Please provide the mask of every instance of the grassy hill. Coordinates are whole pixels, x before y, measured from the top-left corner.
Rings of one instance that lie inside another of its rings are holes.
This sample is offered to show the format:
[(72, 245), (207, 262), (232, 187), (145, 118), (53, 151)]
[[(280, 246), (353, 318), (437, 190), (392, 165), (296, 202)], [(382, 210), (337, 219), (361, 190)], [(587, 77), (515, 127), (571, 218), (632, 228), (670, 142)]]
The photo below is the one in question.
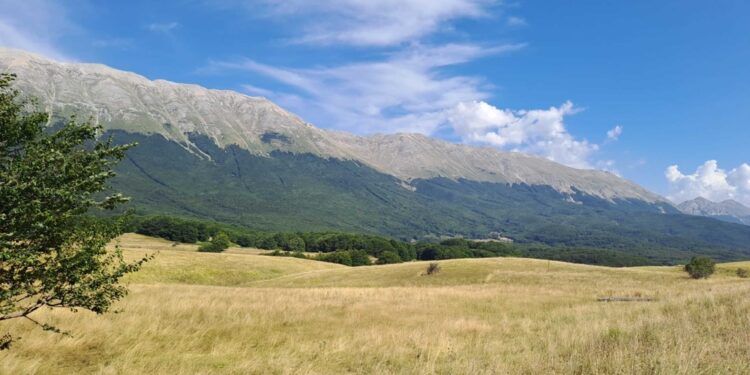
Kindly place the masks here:
[(126, 234), (120, 238), (120, 245), (129, 260), (135, 260), (157, 251), (159, 255), (152, 261), (148, 263), (137, 273), (129, 275), (125, 282), (143, 284), (171, 283), (190, 285), (241, 286), (248, 286), (258, 281), (294, 274), (298, 275), (320, 270), (347, 268), (341, 265), (288, 257), (252, 256), (266, 251), (231, 248), (222, 254), (202, 253), (197, 252), (198, 245), (180, 244), (176, 246), (170, 241), (133, 234)]
[[(181, 373), (224, 374), (439, 373), (529, 373), (679, 373), (683, 374), (716, 373), (738, 374), (750, 372), (750, 299), (750, 280), (734, 276), (736, 267), (750, 268), (750, 262), (721, 265), (716, 275), (708, 280), (691, 280), (677, 267), (608, 268), (529, 259), (501, 258), (440, 261), (441, 273), (423, 277), (426, 262), (353, 268), (301, 259), (261, 256), (255, 250), (232, 249), (226, 254), (195, 253), (195, 247), (129, 234), (120, 240), (127, 257), (158, 250), (157, 258), (130, 279), (132, 293), (117, 306), (121, 313), (98, 316), (86, 312), (44, 311), (35, 316), (72, 332), (73, 338), (45, 332), (24, 321), (6, 322), (1, 326), (24, 338), (10, 351), (0, 352), (0, 374), (90, 373), (99, 374)], [(597, 303), (597, 298), (606, 296), (637, 296), (653, 298), (652, 302)]]

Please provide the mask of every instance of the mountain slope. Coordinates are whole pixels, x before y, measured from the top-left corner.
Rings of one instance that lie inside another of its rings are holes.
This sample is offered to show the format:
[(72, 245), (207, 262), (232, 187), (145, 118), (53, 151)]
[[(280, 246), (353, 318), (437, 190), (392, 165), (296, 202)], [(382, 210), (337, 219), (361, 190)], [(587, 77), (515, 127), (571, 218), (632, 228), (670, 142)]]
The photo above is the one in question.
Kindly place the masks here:
[(750, 209), (738, 202), (730, 199), (720, 202), (714, 202), (699, 196), (695, 200), (685, 201), (676, 207), (685, 214), (709, 217), (724, 221), (743, 224), (750, 225)]
[(386, 234), (403, 239), (448, 235), (459, 235), (482, 239), (492, 232), (499, 232), (520, 244), (539, 244), (567, 247), (608, 248), (644, 257), (656, 262), (673, 262), (700, 253), (724, 260), (750, 258), (750, 228), (700, 217), (681, 215), (673, 208), (668, 215), (655, 212), (652, 204), (636, 200), (611, 201), (580, 193), (572, 195), (561, 193), (548, 186), (514, 185), (441, 178), (411, 180), (412, 189), (404, 189), (397, 178), (352, 161), (276, 151), (267, 156), (257, 156), (235, 145), (223, 150), (203, 135), (193, 135), (190, 140), (212, 159), (203, 158), (158, 135), (151, 136), (116, 131), (111, 133), (119, 142), (139, 142), (120, 166), (115, 186), (136, 198), (130, 206), (145, 214), (168, 214), (209, 219), (267, 230), (290, 231), (306, 231), (337, 230)]
[(29, 94), (39, 97), (51, 112), (63, 116), (75, 113), (83, 117), (92, 117), (107, 128), (147, 134), (159, 134), (193, 152), (198, 152), (188, 137), (190, 133), (204, 134), (220, 147), (236, 145), (255, 154), (267, 155), (274, 150), (359, 161), (379, 171), (406, 181), (439, 177), (503, 183), (551, 186), (564, 194), (579, 191), (606, 199), (636, 199), (667, 204), (662, 198), (633, 183), (603, 171), (572, 169), (539, 157), (454, 144), (415, 134), (376, 135), (365, 137), (318, 129), (263, 98), (246, 96), (232, 91), (206, 89), (196, 85), (178, 84), (162, 80), (152, 81), (136, 74), (120, 71), (96, 64), (68, 64), (55, 62), (22, 51), (0, 48), (0, 68), (20, 74), (17, 85)]
[(94, 117), (117, 142), (139, 142), (120, 166), (113, 186), (134, 198), (131, 207), (144, 214), (163, 213), (209, 219), (269, 230), (338, 230), (381, 233), (405, 239), (460, 235), (480, 239), (495, 231), (526, 245), (611, 248), (666, 262), (684, 259), (699, 252), (724, 260), (750, 257), (750, 228), (682, 214), (667, 201), (633, 183), (606, 172), (572, 169), (538, 157), (454, 144), (415, 134), (376, 135), (365, 137), (315, 128), (265, 99), (146, 78), (99, 65), (58, 63), (19, 51), (0, 49), (0, 70), (19, 74), (18, 86), (25, 94), (37, 96), (57, 122), (72, 114)]

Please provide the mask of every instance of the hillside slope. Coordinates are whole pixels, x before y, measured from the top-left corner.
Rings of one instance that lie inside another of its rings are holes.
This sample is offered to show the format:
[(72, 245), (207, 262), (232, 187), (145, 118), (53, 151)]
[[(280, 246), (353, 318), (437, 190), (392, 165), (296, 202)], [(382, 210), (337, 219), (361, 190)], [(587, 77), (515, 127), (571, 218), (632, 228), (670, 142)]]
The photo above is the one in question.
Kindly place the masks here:
[(555, 246), (601, 248), (612, 248), (645, 257), (656, 262), (672, 262), (685, 259), (695, 254), (707, 254), (722, 260), (750, 258), (750, 228), (695, 216), (681, 215), (667, 205), (662, 213), (646, 202), (635, 200), (610, 201), (583, 194), (563, 194), (548, 186), (511, 185), (441, 178), (412, 180), (413, 190), (405, 189), (399, 179), (355, 162), (337, 159), (325, 159), (309, 154), (274, 152), (267, 156), (254, 155), (236, 146), (221, 149), (204, 137), (194, 136), (191, 140), (205, 153), (212, 156), (210, 162), (161, 137), (116, 132), (112, 135), (121, 142), (137, 141), (139, 145), (120, 166), (113, 185), (136, 198), (129, 206), (144, 214), (169, 214), (214, 220), (273, 231), (310, 231), (337, 230), (385, 234), (404, 239), (438, 235), (461, 235), (472, 238), (482, 238), (493, 232), (499, 232), (519, 243), (540, 243)]

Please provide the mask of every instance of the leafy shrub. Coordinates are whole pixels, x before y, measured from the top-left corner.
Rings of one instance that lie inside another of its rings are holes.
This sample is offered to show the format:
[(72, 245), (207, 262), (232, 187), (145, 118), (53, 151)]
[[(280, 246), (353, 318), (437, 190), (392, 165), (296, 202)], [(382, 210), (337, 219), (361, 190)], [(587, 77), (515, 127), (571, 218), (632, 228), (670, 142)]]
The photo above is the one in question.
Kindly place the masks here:
[(224, 251), (221, 248), (214, 246), (212, 242), (207, 242), (200, 245), (198, 251), (201, 252), (214, 253), (218, 253)]
[(258, 240), (256, 236), (249, 235), (245, 234), (240, 234), (242, 235), (238, 235), (232, 240), (237, 244), (242, 247), (257, 247)]
[(349, 266), (352, 266), (352, 260), (350, 252), (346, 251), (340, 251), (336, 252), (326, 253), (318, 256), (316, 260), (327, 262), (341, 264)]
[(352, 262), (351, 266), (360, 266), (371, 265), (372, 262), (369, 256), (365, 251), (359, 250), (354, 250), (349, 252)]
[(386, 251), (381, 254), (377, 261), (377, 264), (388, 264), (401, 263), (402, 259), (400, 258), (399, 254), (396, 253), (391, 251)]
[(747, 270), (749, 269), (742, 268), (738, 268), (736, 271), (736, 275), (741, 278), (746, 278), (750, 277), (750, 271)]
[(9, 349), (13, 343), (13, 337), (8, 332), (1, 337), (0, 338), (0, 351)]
[(395, 240), (391, 240), (391, 242), (396, 249), (400, 259), (403, 261), (409, 261), (417, 259), (417, 252), (413, 245)]
[(707, 278), (715, 272), (715, 262), (711, 258), (703, 256), (695, 256), (691, 258), (689, 263), (685, 265), (685, 271), (689, 274), (691, 278), (696, 279)]
[(278, 233), (274, 235), (274, 241), (277, 246), (286, 251), (299, 252), (304, 251), (306, 246), (304, 240), (299, 236), (295, 234), (291, 233)]
[(212, 238), (210, 242), (202, 244), (199, 248), (199, 252), (214, 252), (216, 253), (221, 252), (228, 248), (231, 244), (229, 237), (226, 233), (220, 232)]
[(429, 263), (424, 274), (428, 276), (438, 274), (441, 270), (439, 263), (434, 262), (430, 263)]
[(156, 216), (143, 219), (137, 226), (136, 232), (144, 235), (158, 237), (174, 241), (185, 243), (195, 243), (199, 241), (206, 241), (213, 234), (206, 224), (199, 222), (185, 220), (162, 216)]
[(274, 250), (273, 252), (265, 254), (264, 255), (274, 256), (291, 257), (303, 259), (310, 259), (308, 256), (301, 252), (293, 252), (277, 250)]

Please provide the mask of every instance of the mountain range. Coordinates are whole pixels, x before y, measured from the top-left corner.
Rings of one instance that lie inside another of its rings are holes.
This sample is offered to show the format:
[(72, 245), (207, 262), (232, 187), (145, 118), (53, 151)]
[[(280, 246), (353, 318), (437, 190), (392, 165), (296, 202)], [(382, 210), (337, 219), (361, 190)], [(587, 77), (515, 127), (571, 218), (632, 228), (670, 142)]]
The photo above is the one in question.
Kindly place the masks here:
[(724, 221), (743, 224), (750, 225), (750, 208), (747, 207), (736, 201), (731, 199), (720, 202), (715, 202), (701, 197), (680, 203), (677, 207), (679, 210), (686, 214), (709, 217)]
[(266, 230), (339, 230), (383, 234), (404, 239), (450, 236), (482, 238), (498, 234), (528, 245), (603, 248), (634, 254), (655, 261), (672, 262), (701, 252), (725, 260), (750, 257), (750, 227), (683, 214), (667, 200), (630, 181), (604, 171), (573, 169), (540, 157), (482, 147), (456, 144), (417, 134), (381, 134), (361, 136), (317, 128), (266, 99), (224, 90), (213, 90), (194, 85), (155, 80), (96, 64), (61, 63), (22, 51), (0, 48), (0, 70), (18, 74), (16, 85), (25, 95), (37, 97), (54, 125), (74, 115), (101, 124), (117, 143), (139, 142), (120, 165), (113, 186), (134, 198), (130, 207), (143, 214), (168, 214), (214, 220)]

